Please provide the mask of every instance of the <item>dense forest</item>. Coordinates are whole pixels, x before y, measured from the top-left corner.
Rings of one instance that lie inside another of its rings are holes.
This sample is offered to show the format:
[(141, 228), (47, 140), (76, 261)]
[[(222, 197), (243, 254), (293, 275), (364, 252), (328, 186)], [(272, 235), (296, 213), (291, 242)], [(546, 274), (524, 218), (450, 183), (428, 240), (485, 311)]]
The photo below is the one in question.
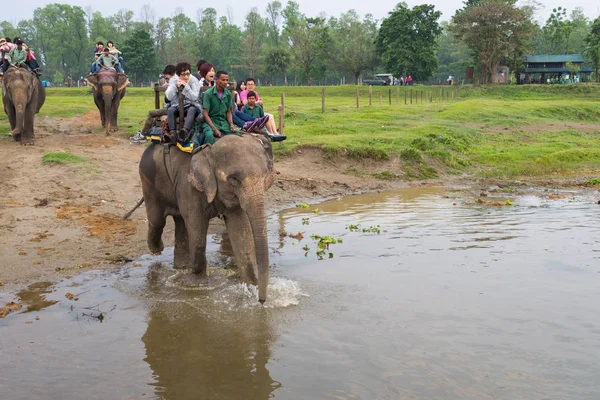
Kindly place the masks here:
[(539, 54), (582, 53), (596, 70), (600, 61), (600, 17), (592, 21), (580, 7), (569, 11), (561, 7), (554, 9), (544, 25), (533, 19), (541, 5), (533, 0), (519, 5), (513, 0), (467, 0), (449, 21), (440, 22), (441, 14), (431, 5), (424, 4), (411, 8), (405, 3), (400, 3), (381, 21), (368, 14), (360, 17), (353, 9), (332, 18), (324, 15), (309, 16), (303, 13), (298, 2), (288, 1), (285, 5), (278, 1), (269, 2), (265, 10), (251, 9), (246, 16), (243, 26), (234, 25), (231, 16), (219, 16), (214, 8), (199, 9), (193, 19), (176, 8), (171, 16), (160, 16), (147, 4), (139, 12), (123, 9), (107, 17), (92, 9), (54, 3), (35, 10), (32, 19), (22, 20), (15, 24), (5, 21), (0, 22), (0, 37), (20, 37), (36, 52), (46, 79), (60, 83), (69, 75), (76, 79), (89, 73), (95, 42), (112, 40), (123, 54), (127, 73), (134, 82), (154, 81), (164, 65), (184, 61), (209, 60), (216, 68), (230, 71), (234, 78), (254, 76), (264, 84), (327, 84), (354, 83), (375, 73), (392, 73), (397, 76), (408, 75), (421, 82), (443, 82), (452, 74), (459, 81), (465, 78), (466, 68), (470, 66), (481, 72), (481, 79), (485, 81), (487, 72), (502, 62), (517, 70), (524, 54)]

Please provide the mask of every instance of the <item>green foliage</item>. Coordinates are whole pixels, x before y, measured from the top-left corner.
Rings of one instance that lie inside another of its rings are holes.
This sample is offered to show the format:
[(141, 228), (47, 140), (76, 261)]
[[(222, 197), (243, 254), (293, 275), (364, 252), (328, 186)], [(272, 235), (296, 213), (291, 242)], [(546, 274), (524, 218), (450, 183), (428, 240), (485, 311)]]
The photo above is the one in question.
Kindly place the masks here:
[(72, 153), (66, 152), (50, 152), (44, 154), (42, 158), (42, 163), (45, 165), (71, 164), (83, 163), (88, 161), (84, 157), (76, 155)]
[(145, 81), (150, 80), (156, 76), (159, 71), (157, 58), (154, 49), (154, 41), (148, 32), (137, 28), (123, 44), (121, 51), (123, 57), (126, 62), (127, 72), (131, 77), (135, 76), (135, 80), (140, 80)]
[(366, 15), (362, 22), (355, 10), (351, 10), (341, 15), (340, 19), (330, 18), (328, 25), (330, 29), (332, 39), (329, 54), (330, 64), (333, 68), (353, 77), (357, 83), (363, 72), (372, 70), (377, 66), (378, 60), (375, 45), (375, 41), (377, 34), (377, 25), (371, 14)]
[(420, 5), (409, 9), (405, 3), (399, 3), (396, 7), (382, 23), (376, 39), (377, 50), (380, 55), (383, 64), (389, 72), (397, 76), (406, 75), (411, 75), (414, 80), (426, 80), (437, 70), (437, 61), (435, 54), (436, 37), (442, 32), (438, 20), (442, 14), (435, 10), (434, 5)]
[(590, 63), (595, 70), (596, 80), (597, 83), (600, 82), (600, 76), (599, 72), (600, 68), (600, 16), (593, 21), (588, 34), (585, 39), (586, 47), (585, 53), (588, 58)]
[(451, 29), (454, 34), (470, 47), (474, 54), (478, 55), (478, 61), (481, 67), (481, 76), (480, 81), (483, 83), (492, 82), (496, 70), (503, 58), (511, 56), (515, 58), (524, 52), (525, 43), (534, 31), (534, 26), (531, 21), (531, 9), (523, 7), (516, 7), (513, 3), (500, 0), (487, 0), (470, 5), (453, 17)]

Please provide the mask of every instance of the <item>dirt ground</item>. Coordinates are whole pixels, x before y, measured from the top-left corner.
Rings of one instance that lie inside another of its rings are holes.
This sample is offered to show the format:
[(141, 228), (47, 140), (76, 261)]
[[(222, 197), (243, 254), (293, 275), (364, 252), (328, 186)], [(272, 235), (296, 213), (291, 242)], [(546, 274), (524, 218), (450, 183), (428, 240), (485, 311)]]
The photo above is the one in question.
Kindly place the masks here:
[[(36, 119), (36, 146), (23, 147), (9, 138), (0, 140), (0, 239), (0, 291), (16, 290), (35, 280), (53, 281), (86, 270), (118, 265), (147, 253), (145, 210), (143, 206), (135, 212), (130, 220), (123, 220), (122, 216), (133, 207), (141, 197), (141, 187), (137, 169), (144, 145), (133, 145), (122, 135), (106, 136), (102, 133), (96, 133), (99, 123), (95, 111), (74, 119), (55, 119), (40, 117)], [(328, 198), (355, 193), (409, 186), (408, 182), (375, 179), (368, 174), (381, 171), (397, 170), (399, 161), (360, 163), (360, 177), (355, 171), (356, 162), (340, 157), (333, 159), (327, 158), (317, 149), (303, 149), (276, 161), (277, 179), (268, 193), (270, 213), (303, 202), (316, 202)], [(45, 152), (67, 151), (86, 158), (89, 163), (51, 166), (41, 164)], [(166, 246), (173, 246), (173, 227), (170, 220), (163, 238)], [(224, 228), (220, 220), (214, 220), (211, 224), (213, 231)], [(435, 185), (441, 182), (428, 182), (427, 185)]]

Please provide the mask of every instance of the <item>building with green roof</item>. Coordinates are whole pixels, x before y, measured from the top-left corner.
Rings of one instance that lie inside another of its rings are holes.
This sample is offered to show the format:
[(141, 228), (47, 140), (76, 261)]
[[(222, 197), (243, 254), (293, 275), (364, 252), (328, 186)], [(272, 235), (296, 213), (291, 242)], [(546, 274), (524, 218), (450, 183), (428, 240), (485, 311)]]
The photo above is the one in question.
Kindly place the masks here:
[(544, 54), (540, 55), (529, 55), (525, 57), (524, 64), (524, 69), (520, 71), (519, 78), (520, 83), (572, 83), (589, 82), (593, 69), (584, 67), (585, 61), (581, 54)]

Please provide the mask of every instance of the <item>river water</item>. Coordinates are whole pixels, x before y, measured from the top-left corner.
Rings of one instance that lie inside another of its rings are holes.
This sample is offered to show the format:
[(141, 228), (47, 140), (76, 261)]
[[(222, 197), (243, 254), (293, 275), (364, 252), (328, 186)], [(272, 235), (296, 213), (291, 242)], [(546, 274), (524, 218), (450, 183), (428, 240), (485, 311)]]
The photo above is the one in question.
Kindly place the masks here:
[[(21, 294), (32, 305), (32, 310), (0, 319), (0, 398), (8, 399), (283, 399), (600, 399), (600, 213), (592, 192), (572, 192), (549, 199), (546, 192), (511, 197), (513, 206), (487, 207), (461, 195), (437, 189), (411, 189), (371, 195), (353, 196), (313, 206), (283, 211), (268, 219), (273, 269), (267, 308), (258, 305), (256, 291), (230, 278), (231, 252), (227, 240), (217, 234), (211, 238), (208, 251), (213, 274), (204, 282), (171, 268), (172, 248), (159, 257), (144, 256), (135, 263), (112, 271), (92, 271), (52, 286), (40, 282)], [(319, 250), (317, 236), (331, 236), (335, 242)], [(3, 293), (0, 300), (8, 300), (12, 295)]]

